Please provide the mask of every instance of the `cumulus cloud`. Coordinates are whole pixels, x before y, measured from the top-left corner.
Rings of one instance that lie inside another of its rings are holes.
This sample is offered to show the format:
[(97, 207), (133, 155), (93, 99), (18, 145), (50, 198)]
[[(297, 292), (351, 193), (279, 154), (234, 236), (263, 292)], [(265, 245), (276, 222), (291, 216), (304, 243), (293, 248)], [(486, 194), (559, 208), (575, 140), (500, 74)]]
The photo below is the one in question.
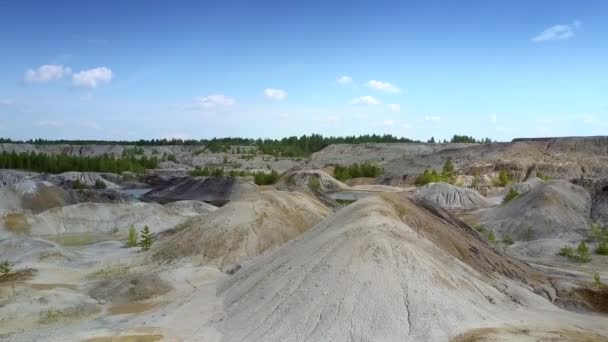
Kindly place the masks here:
[(390, 93), (399, 93), (401, 90), (397, 87), (390, 83), (376, 80), (371, 80), (366, 84), (371, 88), (380, 91), (382, 91)]
[(33, 83), (42, 83), (51, 81), (59, 79), (70, 74), (71, 70), (69, 67), (65, 67), (61, 65), (50, 64), (48, 65), (43, 65), (35, 69), (29, 69), (25, 72), (24, 79), (26, 82)]
[(555, 41), (568, 39), (574, 37), (576, 32), (581, 26), (583, 22), (575, 21), (571, 24), (566, 25), (562, 24), (555, 25), (546, 29), (536, 36), (532, 38), (532, 41), (540, 43), (541, 42)]
[(235, 99), (221, 94), (213, 94), (215, 95), (201, 96), (195, 98), (195, 103), (198, 108), (206, 110), (213, 109), (221, 109), (231, 107), (236, 102)]
[(437, 122), (441, 120), (440, 116), (425, 116), (425, 120), (428, 121), (430, 121)]
[(114, 74), (112, 70), (106, 67), (98, 67), (93, 69), (83, 70), (77, 73), (72, 76), (72, 81), (75, 86), (86, 88), (95, 88), (101, 84), (108, 83), (114, 78)]
[(399, 104), (389, 104), (388, 107), (391, 111), (398, 113), (401, 111), (401, 108)]
[(287, 96), (287, 91), (280, 89), (267, 88), (264, 90), (264, 94), (265, 94), (267, 98), (280, 101), (284, 100)]
[(360, 104), (365, 105), (376, 105), (380, 103), (377, 99), (372, 96), (363, 96), (351, 100), (349, 104), (356, 105)]
[(349, 84), (353, 82), (352, 78), (349, 76), (343, 75), (345, 76), (341, 76), (337, 81), (339, 84), (344, 85)]
[(393, 126), (395, 122), (393, 121), (395, 120), (389, 119), (385, 120), (384, 119), (383, 124), (386, 126)]

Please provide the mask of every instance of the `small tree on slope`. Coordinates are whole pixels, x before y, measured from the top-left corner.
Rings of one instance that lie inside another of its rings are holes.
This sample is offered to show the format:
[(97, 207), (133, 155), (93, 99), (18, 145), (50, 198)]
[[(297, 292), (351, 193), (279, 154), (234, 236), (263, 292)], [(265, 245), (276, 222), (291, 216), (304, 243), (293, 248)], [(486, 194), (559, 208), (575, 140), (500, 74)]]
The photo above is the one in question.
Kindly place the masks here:
[(148, 226), (146, 225), (142, 231), (141, 235), (140, 245), (144, 251), (149, 250), (153, 242), (153, 238)]

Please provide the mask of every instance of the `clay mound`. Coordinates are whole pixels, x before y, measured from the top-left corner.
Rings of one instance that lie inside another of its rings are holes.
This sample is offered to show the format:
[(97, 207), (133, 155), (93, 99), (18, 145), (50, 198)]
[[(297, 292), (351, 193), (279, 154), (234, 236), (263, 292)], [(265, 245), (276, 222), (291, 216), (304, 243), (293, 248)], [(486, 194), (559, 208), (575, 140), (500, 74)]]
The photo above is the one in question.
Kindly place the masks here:
[(525, 193), (531, 190), (544, 183), (545, 182), (541, 179), (537, 177), (532, 177), (519, 184), (516, 184), (510, 187), (511, 188), (515, 190), (521, 194)]
[[(324, 192), (331, 191), (340, 191), (349, 189), (349, 186), (337, 180), (329, 174), (320, 170), (303, 170), (301, 171), (297, 171), (290, 173), (283, 177), (283, 183), (289, 186), (294, 186), (301, 188), (324, 191)], [(317, 187), (313, 184), (318, 184), (318, 189)]]
[(187, 216), (189, 217), (194, 216), (205, 215), (211, 213), (219, 208), (205, 202), (197, 201), (179, 201), (177, 202), (169, 203), (164, 206), (178, 213), (183, 216)]
[(35, 176), (39, 175), (38, 173), (9, 169), (0, 169), (0, 188), (22, 182), (23, 181)]
[(24, 181), (0, 188), (0, 212), (30, 210), (35, 213), (39, 213), (48, 209), (63, 206), (67, 204), (71, 204), (69, 193), (62, 189), (48, 182), (38, 182), (29, 180)]
[(589, 224), (591, 201), (590, 195), (584, 188), (562, 180), (545, 182), (521, 196), (507, 203), (481, 213), (480, 223), (497, 233), (501, 237), (509, 235), (513, 240), (528, 241), (539, 239), (553, 239), (576, 240), (586, 237)]
[(204, 261), (221, 266), (235, 264), (254, 257), (275, 246), (290, 240), (312, 227), (330, 214), (330, 210), (313, 197), (303, 193), (270, 190), (259, 193), (248, 194), (241, 199), (230, 203), (206, 216), (194, 218), (184, 224), (185, 228), (165, 242), (153, 247), (155, 258), (164, 260), (190, 256), (200, 255)]
[(139, 230), (147, 224), (152, 232), (157, 233), (172, 228), (181, 223), (187, 218), (174, 211), (159, 204), (151, 203), (108, 204), (96, 203), (82, 203), (48, 210), (36, 215), (29, 213), (10, 213), (0, 217), (0, 237), (18, 235), (45, 235), (83, 233), (126, 233), (132, 224)]
[(225, 204), (230, 201), (237, 199), (247, 192), (253, 191), (257, 188), (255, 184), (250, 183), (238, 178), (224, 177), (180, 177), (170, 179), (144, 195), (145, 198), (164, 204), (184, 200), (192, 200), (201, 201), (220, 206)]
[(514, 303), (515, 298), (523, 305), (542, 307), (550, 305), (547, 301), (531, 292), (516, 279), (547, 288), (545, 280), (527, 265), (498, 252), (481, 240), (473, 230), (450, 214), (427, 201), (412, 199), (393, 193), (361, 200), (345, 208), (291, 242), (255, 259), (229, 278), (219, 290), (224, 300), (226, 318), (218, 325), (227, 341), (345, 341), (355, 339), (365, 341), (445, 341), (463, 331), (483, 323), (512, 321), (515, 311), (523, 308)]
[(77, 180), (81, 182), (86, 186), (90, 187), (94, 187), (96, 182), (99, 181), (103, 182), (106, 186), (106, 189), (118, 189), (122, 187), (110, 181), (103, 177), (104, 173), (90, 172), (80, 172), (72, 171), (54, 175), (50, 174), (44, 174), (37, 177), (35, 179), (47, 181), (59, 186), (71, 187), (73, 183)]
[(582, 186), (590, 192), (592, 198), (591, 217), (592, 221), (604, 226), (608, 225), (608, 179), (578, 179), (573, 182), (578, 185)]
[(432, 202), (445, 209), (472, 209), (491, 206), (492, 202), (474, 190), (465, 188), (461, 188), (447, 183), (433, 183), (420, 188), (416, 193), (416, 195)]
[(39, 238), (31, 237), (14, 237), (0, 240), (0, 260), (6, 260), (13, 264), (17, 264), (34, 262), (38, 262), (49, 256), (66, 258), (66, 259), (74, 257), (73, 253), (70, 252), (53, 242)]

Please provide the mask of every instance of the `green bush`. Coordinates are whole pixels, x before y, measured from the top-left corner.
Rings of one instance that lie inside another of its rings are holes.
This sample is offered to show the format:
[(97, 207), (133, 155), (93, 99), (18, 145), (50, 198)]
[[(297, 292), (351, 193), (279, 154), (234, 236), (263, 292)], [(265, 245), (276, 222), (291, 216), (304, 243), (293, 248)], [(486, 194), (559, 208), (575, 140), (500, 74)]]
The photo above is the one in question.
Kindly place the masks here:
[(445, 182), (452, 184), (454, 181), (454, 166), (451, 160), (449, 159), (444, 163), (443, 169), (441, 173), (439, 173), (435, 170), (429, 171), (430, 170), (425, 170), (422, 175), (418, 176), (415, 181), (415, 185), (422, 186), (430, 183)]
[(224, 176), (224, 171), (223, 167), (215, 168), (203, 167), (205, 168), (196, 167), (196, 168), (188, 173), (192, 176), (197, 176), (216, 177), (220, 177)]
[(569, 246), (565, 246), (560, 249), (559, 255), (564, 256), (572, 260), (580, 262), (588, 262), (592, 260), (589, 253), (589, 249), (586, 243), (582, 241), (575, 250)]
[(603, 255), (608, 255), (608, 242), (606, 241), (602, 241), (595, 250), (596, 254)]
[(598, 272), (594, 272), (593, 276), (594, 282), (594, 286), (598, 288), (603, 288), (604, 286), (604, 285), (601, 281), (600, 276)]
[(568, 246), (565, 246), (560, 249), (559, 254), (561, 256), (567, 257), (568, 258), (573, 259), (576, 257), (576, 253), (574, 249), (572, 247)]
[(487, 238), (490, 243), (496, 243), (496, 239), (495, 234), (491, 231), (489, 231), (487, 235)]
[(473, 227), (473, 228), (479, 232), (482, 233), (484, 233), (486, 230), (485, 226), (480, 224), (478, 224)]
[(97, 179), (94, 185), (95, 189), (100, 189), (98, 190), (106, 189), (107, 187), (106, 183), (102, 180), (101, 179)]
[(12, 269), (12, 265), (6, 260), (0, 263), (0, 275), (2, 275), (10, 273)]
[(73, 189), (80, 190), (86, 189), (86, 185), (79, 179), (78, 179), (73, 182), (72, 187)]
[(497, 179), (495, 179), (494, 184), (496, 186), (506, 187), (511, 181), (509, 174), (506, 170), (501, 170)]
[(309, 179), (309, 187), (314, 190), (319, 190), (321, 187), (321, 185), (319, 177), (313, 176), (312, 175)]
[(137, 231), (133, 225), (129, 228), (127, 246), (130, 247), (136, 247), (138, 244), (138, 235)]
[(273, 170), (269, 173), (262, 172), (258, 172), (254, 173), (254, 180), (255, 184), (260, 185), (269, 185), (274, 184), (278, 181), (279, 177), (279, 175), (277, 171)]
[(177, 163), (177, 160), (175, 155), (172, 154), (167, 156), (167, 160), (172, 162)]
[(355, 163), (349, 166), (336, 165), (334, 171), (334, 175), (337, 180), (344, 181), (353, 178), (370, 177), (374, 178), (379, 176), (383, 172), (382, 168), (374, 164), (367, 162), (360, 164)]
[(507, 203), (512, 200), (518, 197), (519, 197), (520, 193), (515, 190), (516, 189), (511, 188), (507, 194), (505, 196), (503, 200), (503, 203)]
[(509, 235), (507, 235), (503, 237), (503, 243), (505, 243), (507, 245), (512, 245), (514, 242), (511, 236)]
[(536, 177), (541, 179), (545, 181), (550, 181), (552, 178), (540, 172), (537, 172), (536, 175)]
[(146, 225), (142, 231), (141, 234), (140, 247), (141, 245), (142, 250), (146, 251), (149, 250), (152, 245), (153, 241), (153, 235), (149, 229), (150, 228)]

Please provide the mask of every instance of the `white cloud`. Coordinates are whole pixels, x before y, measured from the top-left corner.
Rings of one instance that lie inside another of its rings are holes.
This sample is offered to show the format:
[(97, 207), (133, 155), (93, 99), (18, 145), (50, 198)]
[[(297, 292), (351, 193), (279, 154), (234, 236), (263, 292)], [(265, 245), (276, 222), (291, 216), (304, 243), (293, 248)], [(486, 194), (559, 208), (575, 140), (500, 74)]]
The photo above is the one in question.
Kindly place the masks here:
[(204, 96), (196, 97), (195, 100), (196, 106), (201, 109), (218, 109), (227, 108), (231, 106), (236, 102), (234, 98), (231, 98), (221, 94), (215, 94), (202, 97)]
[(542, 42), (563, 40), (571, 38), (575, 36), (575, 32), (582, 26), (582, 22), (578, 21), (574, 21), (571, 25), (565, 25), (563, 24), (555, 25), (546, 29), (538, 35), (531, 40), (534, 42)]
[(401, 111), (401, 108), (399, 104), (389, 104), (388, 107), (391, 111), (398, 113)]
[(270, 99), (282, 101), (283, 100), (288, 96), (287, 91), (280, 89), (267, 88), (264, 90), (264, 94)]
[(40, 83), (47, 82), (59, 79), (70, 74), (72, 70), (68, 67), (65, 67), (61, 65), (50, 64), (48, 65), (43, 65), (34, 70), (35, 69), (28, 69), (25, 73), (24, 78), (26, 82), (36, 83)]
[(344, 75), (339, 78), (337, 82), (340, 84), (344, 85), (349, 84), (353, 82), (352, 78), (349, 76)]
[(72, 81), (75, 86), (86, 88), (95, 88), (99, 85), (110, 82), (114, 78), (114, 74), (112, 70), (106, 67), (98, 67), (93, 69), (83, 70), (73, 75)]
[(390, 83), (376, 80), (371, 80), (366, 84), (371, 88), (380, 91), (382, 91), (392, 93), (399, 93), (401, 90), (397, 87)]
[(432, 121), (437, 122), (441, 120), (441, 117), (439, 116), (425, 116), (425, 120), (428, 121)]
[(53, 121), (41, 121), (37, 123), (39, 124), (38, 125), (42, 127), (52, 127), (57, 128), (65, 126), (63, 122)]
[(498, 119), (496, 114), (492, 114), (491, 116), (490, 114), (490, 121), (493, 123), (497, 123)]
[(372, 96), (363, 96), (354, 99), (350, 101), (350, 104), (357, 105), (357, 104), (370, 105), (376, 105), (380, 103), (377, 99)]
[(393, 126), (395, 122), (393, 121), (395, 120), (388, 119), (386, 120), (384, 120), (383, 123), (385, 126)]

